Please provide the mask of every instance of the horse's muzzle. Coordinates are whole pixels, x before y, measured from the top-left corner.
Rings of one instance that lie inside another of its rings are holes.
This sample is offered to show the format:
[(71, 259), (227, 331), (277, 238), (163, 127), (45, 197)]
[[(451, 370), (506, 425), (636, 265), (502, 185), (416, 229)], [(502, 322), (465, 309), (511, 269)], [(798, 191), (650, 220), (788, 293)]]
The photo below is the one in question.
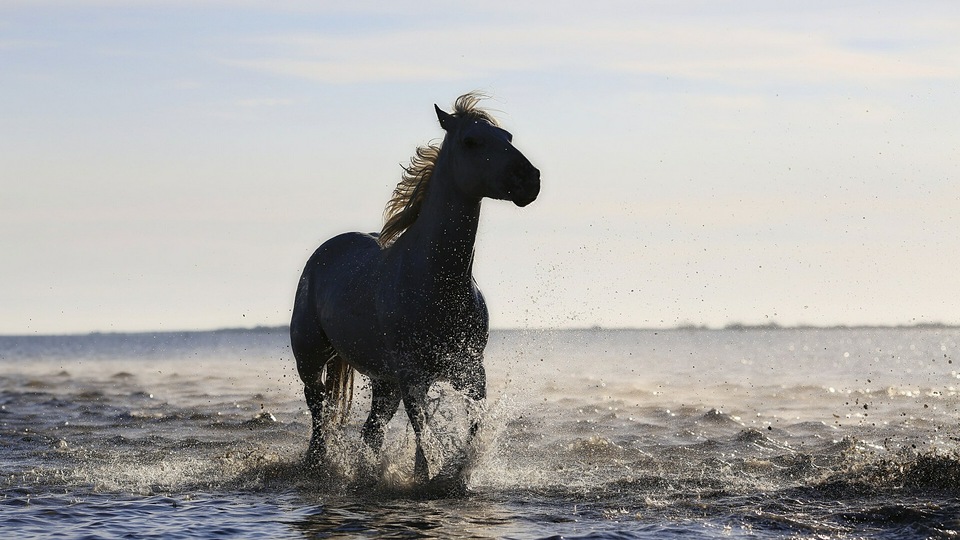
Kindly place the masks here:
[(514, 175), (512, 184), (509, 190), (510, 200), (515, 203), (518, 207), (523, 207), (533, 202), (538, 197), (540, 190), (540, 171), (528, 163), (521, 171)]

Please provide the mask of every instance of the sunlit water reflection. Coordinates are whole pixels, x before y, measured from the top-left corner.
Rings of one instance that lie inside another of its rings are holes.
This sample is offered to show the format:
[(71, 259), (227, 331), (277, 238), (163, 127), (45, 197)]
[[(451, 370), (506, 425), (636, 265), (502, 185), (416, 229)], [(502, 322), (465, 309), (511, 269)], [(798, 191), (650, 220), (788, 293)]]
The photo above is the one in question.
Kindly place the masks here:
[[(309, 434), (309, 421), (284, 331), (0, 338), (0, 524), (14, 536), (289, 537), (346, 534), (375, 537), (661, 537), (672, 534), (722, 536), (931, 537), (960, 532), (958, 437), (958, 329), (808, 330), (502, 331), (493, 332), (486, 359), (490, 394), (477, 447), (471, 450), (469, 492), (458, 497), (440, 496), (412, 485), (413, 436), (402, 413), (390, 424), (383, 459), (372, 463), (358, 436), (369, 396), (360, 388), (350, 425), (331, 441), (331, 469), (321, 474), (305, 471), (300, 462)], [(429, 456), (434, 473), (460, 451), (469, 413), (465, 401), (444, 384), (432, 390)]]

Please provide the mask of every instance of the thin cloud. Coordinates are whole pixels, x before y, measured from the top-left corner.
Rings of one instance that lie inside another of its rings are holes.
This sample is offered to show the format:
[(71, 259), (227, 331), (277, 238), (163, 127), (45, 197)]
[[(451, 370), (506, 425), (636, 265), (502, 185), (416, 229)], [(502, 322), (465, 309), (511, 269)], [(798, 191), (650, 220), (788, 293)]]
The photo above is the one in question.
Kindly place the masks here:
[(345, 59), (325, 61), (319, 60), (284, 58), (265, 58), (252, 60), (226, 60), (222, 62), (227, 65), (272, 74), (312, 80), (324, 83), (343, 84), (420, 81), (425, 80), (454, 80), (463, 78), (466, 74), (455, 70), (409, 64), (400, 64), (391, 62), (356, 59), (352, 61)]
[(248, 108), (288, 106), (293, 104), (295, 100), (284, 98), (248, 98), (246, 99), (240, 99), (235, 101), (235, 104), (241, 107)]
[(781, 81), (823, 83), (850, 80), (865, 80), (956, 79), (960, 73), (955, 62), (937, 62), (944, 54), (933, 55), (914, 51), (884, 50), (867, 51), (855, 49), (830, 36), (803, 32), (787, 33), (746, 28), (729, 31), (706, 28), (685, 28), (665, 29), (659, 28), (648, 31), (655, 41), (646, 40), (646, 46), (607, 64), (611, 70), (641, 73), (652, 73), (696, 79), (707, 79), (741, 84), (762, 81)]
[(672, 25), (625, 23), (596, 24), (588, 27), (559, 24), (543, 26), (527, 25), (500, 25), (414, 30), (346, 35), (301, 34), (266, 37), (249, 42), (253, 49), (264, 52), (247, 58), (227, 59), (223, 63), (236, 67), (336, 84), (423, 80), (448, 81), (508, 72), (573, 70), (617, 74), (647, 74), (738, 85), (776, 81), (816, 83), (856, 80), (874, 81), (943, 80), (960, 78), (960, 68), (952, 59), (960, 55), (960, 44), (956, 39), (919, 48), (861, 48), (830, 34), (801, 31), (788, 32), (751, 26), (719, 27), (707, 24)]
[(0, 39), (0, 51), (26, 50), (29, 49), (47, 49), (57, 47), (59, 44), (53, 41), (41, 40), (17, 39)]

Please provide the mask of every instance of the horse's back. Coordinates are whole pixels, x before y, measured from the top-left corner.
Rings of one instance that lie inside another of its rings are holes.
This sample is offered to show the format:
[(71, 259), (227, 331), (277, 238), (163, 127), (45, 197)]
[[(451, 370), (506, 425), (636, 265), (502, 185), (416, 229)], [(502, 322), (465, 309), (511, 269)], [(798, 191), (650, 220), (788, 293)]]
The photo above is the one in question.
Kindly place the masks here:
[(337, 235), (322, 243), (308, 260), (307, 267), (314, 267), (325, 273), (343, 271), (341, 269), (356, 270), (358, 266), (366, 265), (371, 258), (379, 255), (380, 250), (376, 234), (355, 232), (350, 232)]

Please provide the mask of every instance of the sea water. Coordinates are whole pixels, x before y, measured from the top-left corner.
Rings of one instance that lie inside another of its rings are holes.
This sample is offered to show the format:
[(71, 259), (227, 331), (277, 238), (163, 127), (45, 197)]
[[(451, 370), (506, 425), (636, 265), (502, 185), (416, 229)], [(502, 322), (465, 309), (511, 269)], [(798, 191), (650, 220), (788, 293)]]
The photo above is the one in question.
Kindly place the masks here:
[[(954, 537), (960, 533), (960, 395), (960, 330), (945, 328), (803, 329), (493, 331), (486, 353), (489, 401), (479, 412), (443, 383), (430, 391), (428, 453), (432, 473), (453, 460), (468, 459), (467, 493), (432, 493), (412, 484), (413, 436), (402, 410), (389, 425), (383, 456), (373, 457), (358, 440), (369, 398), (359, 377), (353, 411), (342, 431), (330, 434), (329, 470), (313, 471), (301, 465), (311, 426), (284, 329), (206, 332), (0, 337), (0, 529), (4, 538), (388, 537), (513, 538), (811, 537), (816, 538), (903, 538)], [(478, 415), (483, 423), (477, 439), (465, 448), (465, 426)]]

